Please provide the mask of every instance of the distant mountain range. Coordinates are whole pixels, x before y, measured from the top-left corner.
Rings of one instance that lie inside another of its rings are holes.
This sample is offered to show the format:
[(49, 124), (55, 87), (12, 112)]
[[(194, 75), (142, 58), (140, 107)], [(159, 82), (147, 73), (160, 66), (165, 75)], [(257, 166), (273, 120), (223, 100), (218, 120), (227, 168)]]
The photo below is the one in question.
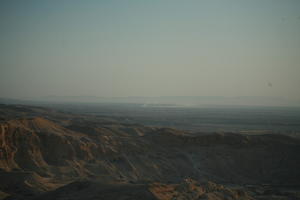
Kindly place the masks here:
[(182, 106), (207, 106), (211, 105), (230, 106), (289, 106), (300, 107), (300, 101), (292, 100), (282, 97), (273, 97), (251, 96), (238, 96), (234, 97), (214, 96), (167, 96), (145, 97), (141, 96), (119, 97), (108, 97), (86, 96), (52, 96), (54, 95), (42, 97), (29, 99), (20, 99), (0, 98), (0, 103), (24, 104), (41, 103), (128, 103), (150, 105), (155, 105), (160, 104), (161, 106), (165, 105)]

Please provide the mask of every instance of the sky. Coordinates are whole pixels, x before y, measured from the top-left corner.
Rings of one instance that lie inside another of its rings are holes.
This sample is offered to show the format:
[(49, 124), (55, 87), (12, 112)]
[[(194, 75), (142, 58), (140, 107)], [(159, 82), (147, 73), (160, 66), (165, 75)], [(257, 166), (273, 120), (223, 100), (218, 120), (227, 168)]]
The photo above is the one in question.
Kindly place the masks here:
[(296, 0), (166, 0), (113, 0), (109, 1), (91, 0), (48, 0), (43, 1), (37, 0), (0, 0), (0, 97), (13, 98), (36, 98), (50, 95), (63, 96), (87, 96), (110, 97), (145, 96), (224, 96), (228, 97), (246, 96), (283, 97), (300, 102), (300, 1)]

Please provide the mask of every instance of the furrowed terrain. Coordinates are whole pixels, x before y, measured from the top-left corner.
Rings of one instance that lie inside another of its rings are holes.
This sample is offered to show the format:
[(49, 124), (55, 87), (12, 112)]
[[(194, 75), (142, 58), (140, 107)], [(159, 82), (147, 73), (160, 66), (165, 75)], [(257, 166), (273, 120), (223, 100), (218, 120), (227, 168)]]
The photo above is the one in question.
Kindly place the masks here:
[(81, 115), (63, 112), (40, 107), (8, 105), (0, 105), (0, 199), (120, 199), (257, 199), (300, 199), (300, 139), (280, 134), (266, 134), (258, 135), (230, 133), (194, 133), (168, 128), (149, 127), (137, 124), (126, 124), (108, 117), (99, 117), (92, 115)]

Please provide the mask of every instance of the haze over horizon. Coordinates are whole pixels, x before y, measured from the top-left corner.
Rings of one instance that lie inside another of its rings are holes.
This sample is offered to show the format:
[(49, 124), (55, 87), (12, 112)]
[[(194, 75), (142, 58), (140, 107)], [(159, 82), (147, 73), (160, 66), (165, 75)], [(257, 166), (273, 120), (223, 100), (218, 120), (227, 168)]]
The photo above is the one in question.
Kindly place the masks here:
[(300, 103), (300, 1), (290, 0), (243, 1), (232, 0), (224, 1), (218, 0), (192, 1), (72, 1), (13, 1), (1, 1), (0, 6), (0, 97), (33, 99), (49, 95), (62, 96), (96, 96), (103, 97), (154, 96), (224, 96), (228, 97), (243, 96), (279, 97)]

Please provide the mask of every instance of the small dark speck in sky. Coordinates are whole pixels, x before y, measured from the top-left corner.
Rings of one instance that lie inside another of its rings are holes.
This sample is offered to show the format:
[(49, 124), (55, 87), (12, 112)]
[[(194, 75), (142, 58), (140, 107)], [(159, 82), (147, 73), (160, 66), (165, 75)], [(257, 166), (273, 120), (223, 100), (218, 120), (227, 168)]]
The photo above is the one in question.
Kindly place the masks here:
[(271, 87), (273, 86), (271, 82), (267, 82), (269, 83), (267, 84), (270, 88)]

